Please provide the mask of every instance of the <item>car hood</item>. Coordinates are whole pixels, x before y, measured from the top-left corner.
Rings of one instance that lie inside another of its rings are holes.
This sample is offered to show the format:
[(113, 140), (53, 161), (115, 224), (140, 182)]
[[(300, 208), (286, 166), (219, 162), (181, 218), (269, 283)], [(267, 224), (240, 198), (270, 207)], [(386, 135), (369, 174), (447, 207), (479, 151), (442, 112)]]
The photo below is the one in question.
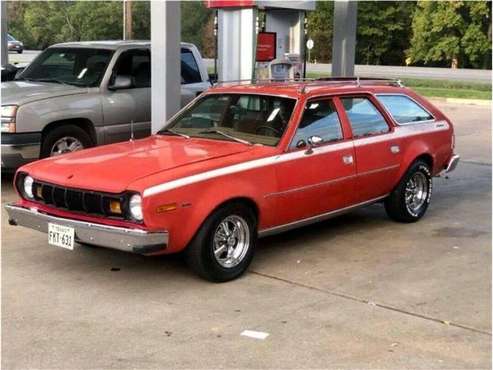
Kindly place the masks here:
[(17, 81), (9, 81), (1, 83), (1, 87), (2, 105), (11, 105), (9, 104), (19, 105), (40, 100), (57, 97), (68, 95), (81, 94), (88, 92), (87, 88), (83, 88), (79, 87), (48, 82), (40, 82), (19, 80)]
[(150, 175), (199, 162), (232, 155), (249, 150), (251, 147), (240, 143), (193, 138), (189, 139), (171, 136), (156, 135), (143, 139), (124, 142), (93, 148), (56, 157), (49, 158), (26, 165), (19, 170), (28, 172), (34, 179), (72, 188), (94, 190), (113, 193), (119, 193), (128, 189), (128, 185), (137, 180)]

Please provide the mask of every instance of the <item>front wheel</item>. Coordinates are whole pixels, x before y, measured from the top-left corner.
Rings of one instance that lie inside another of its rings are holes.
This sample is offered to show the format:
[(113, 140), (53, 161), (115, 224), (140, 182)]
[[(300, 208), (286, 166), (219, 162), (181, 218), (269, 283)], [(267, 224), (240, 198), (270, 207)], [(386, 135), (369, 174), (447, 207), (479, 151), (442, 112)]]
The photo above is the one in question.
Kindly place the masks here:
[(63, 125), (48, 131), (44, 138), (41, 149), (41, 156), (42, 158), (55, 156), (80, 150), (93, 146), (93, 143), (90, 136), (80, 127), (73, 125)]
[(418, 221), (425, 214), (430, 202), (432, 191), (432, 177), (430, 169), (427, 163), (419, 160), (412, 164), (397, 186), (385, 201), (385, 209), (390, 218), (400, 222), (406, 222), (408, 223)]
[(243, 274), (248, 267), (253, 257), (257, 238), (257, 222), (255, 214), (250, 208), (241, 203), (230, 203), (216, 210), (204, 223), (186, 250), (186, 256), (189, 266), (201, 277), (214, 282), (223, 282), (232, 280)]

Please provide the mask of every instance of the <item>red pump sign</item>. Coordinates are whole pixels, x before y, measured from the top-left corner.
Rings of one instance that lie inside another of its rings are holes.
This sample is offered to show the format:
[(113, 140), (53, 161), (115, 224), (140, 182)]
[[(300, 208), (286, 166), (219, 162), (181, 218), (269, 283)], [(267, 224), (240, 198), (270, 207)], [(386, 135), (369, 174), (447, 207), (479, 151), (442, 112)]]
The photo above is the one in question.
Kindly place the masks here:
[(259, 32), (257, 39), (256, 62), (269, 62), (276, 59), (276, 32)]

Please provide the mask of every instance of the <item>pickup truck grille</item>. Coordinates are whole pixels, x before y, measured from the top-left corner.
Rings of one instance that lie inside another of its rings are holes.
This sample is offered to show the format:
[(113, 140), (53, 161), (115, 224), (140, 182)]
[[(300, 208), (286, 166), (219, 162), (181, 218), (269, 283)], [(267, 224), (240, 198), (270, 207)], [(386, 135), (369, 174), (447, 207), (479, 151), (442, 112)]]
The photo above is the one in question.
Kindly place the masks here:
[[(124, 207), (126, 204), (126, 198), (124, 195), (112, 194), (107, 194), (98, 192), (83, 190), (72, 189), (51, 184), (43, 183), (35, 181), (33, 185), (34, 200), (56, 208), (88, 214), (113, 217), (124, 219), (125, 217)], [(120, 202), (122, 211), (121, 214), (111, 213), (109, 205), (112, 200)]]

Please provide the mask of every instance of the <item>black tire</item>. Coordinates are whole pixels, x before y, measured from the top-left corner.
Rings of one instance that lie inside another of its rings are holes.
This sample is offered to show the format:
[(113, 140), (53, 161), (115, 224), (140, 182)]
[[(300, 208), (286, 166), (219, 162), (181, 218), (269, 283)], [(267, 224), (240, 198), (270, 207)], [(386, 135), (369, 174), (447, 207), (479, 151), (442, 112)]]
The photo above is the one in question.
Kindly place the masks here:
[(41, 146), (41, 158), (45, 158), (51, 155), (52, 148), (55, 143), (60, 139), (64, 137), (72, 137), (80, 141), (83, 148), (92, 147), (94, 144), (89, 134), (81, 128), (75, 125), (68, 124), (66, 125), (62, 125), (48, 131), (44, 137)]
[[(252, 260), (254, 255), (257, 239), (257, 219), (252, 209), (241, 202), (233, 202), (225, 205), (213, 212), (202, 225), (192, 241), (186, 249), (185, 254), (187, 262), (190, 267), (196, 274), (205, 279), (214, 282), (224, 282), (232, 280), (240, 276), (246, 271)], [(248, 224), (249, 244), (245, 254), (237, 266), (227, 268), (221, 265), (214, 255), (214, 236), (221, 223), (229, 216), (238, 216), (244, 220)]]
[(18, 50), (17, 52), (18, 54), (22, 54), (23, 52), (23, 50)]
[[(431, 172), (429, 166), (426, 162), (417, 159), (410, 167), (392, 193), (384, 201), (386, 211), (389, 217), (395, 221), (407, 223), (415, 222), (422, 218), (426, 212), (430, 202), (433, 185)], [(421, 205), (415, 209), (406, 202), (406, 187), (408, 186), (412, 188), (412, 180), (417, 177), (420, 178), (427, 187), (427, 193), (421, 197), (423, 201)]]

